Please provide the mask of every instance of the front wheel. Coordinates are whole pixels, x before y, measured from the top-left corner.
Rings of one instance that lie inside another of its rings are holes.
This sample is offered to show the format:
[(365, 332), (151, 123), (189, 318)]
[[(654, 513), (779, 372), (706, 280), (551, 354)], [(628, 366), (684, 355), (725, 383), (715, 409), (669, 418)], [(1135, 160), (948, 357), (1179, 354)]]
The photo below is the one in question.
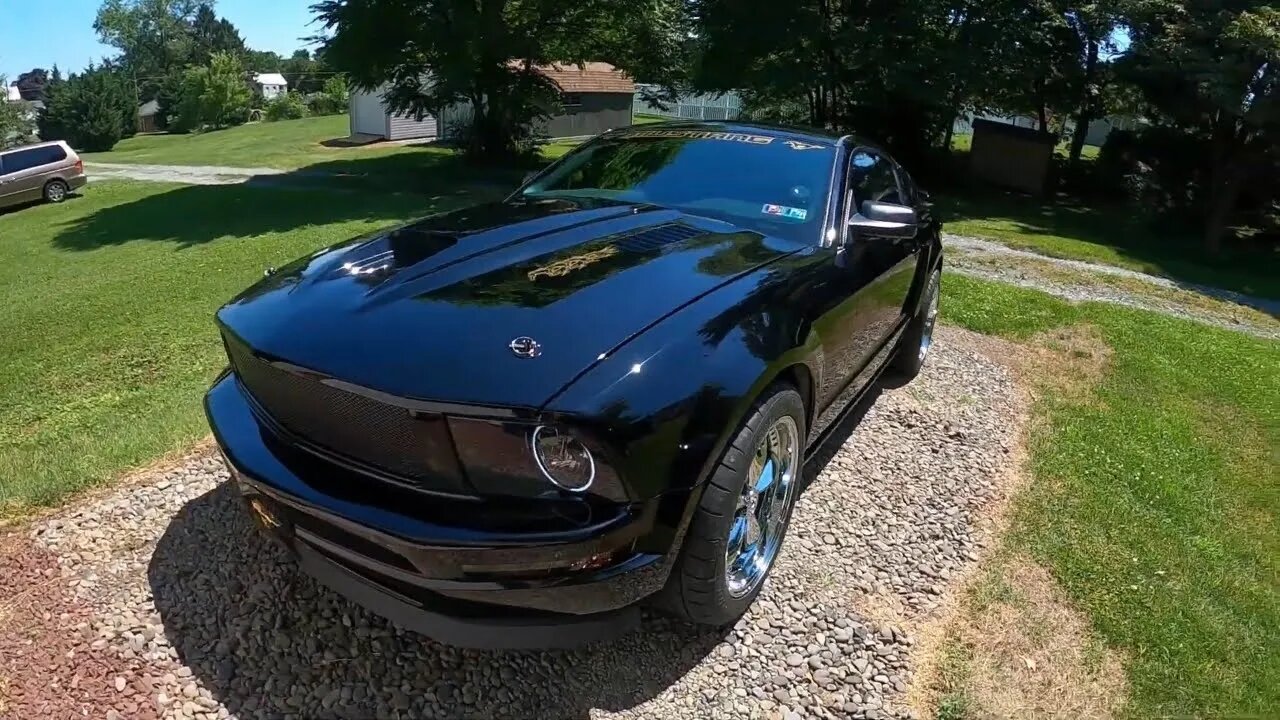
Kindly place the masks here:
[(910, 321), (900, 341), (892, 367), (893, 374), (905, 381), (909, 381), (918, 375), (924, 364), (932, 344), (934, 331), (939, 308), (940, 284), (940, 268), (932, 273), (926, 286), (919, 311)]
[(681, 618), (697, 623), (721, 626), (735, 622), (753, 602), (780, 551), (801, 482), (805, 429), (805, 411), (799, 392), (787, 385), (778, 385), (759, 400), (742, 423), (705, 488), (679, 556), (659, 603)]

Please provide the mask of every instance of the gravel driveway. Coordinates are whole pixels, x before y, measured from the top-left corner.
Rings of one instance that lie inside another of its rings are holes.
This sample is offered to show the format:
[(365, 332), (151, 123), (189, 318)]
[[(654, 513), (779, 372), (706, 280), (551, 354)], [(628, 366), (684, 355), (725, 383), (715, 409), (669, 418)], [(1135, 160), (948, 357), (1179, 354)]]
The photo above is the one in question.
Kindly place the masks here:
[(259, 168), (134, 164), (87, 162), (86, 166), (91, 180), (118, 178), (155, 182), (183, 183), (197, 185), (216, 185), (244, 183), (256, 178), (284, 175), (287, 171), (271, 168)]
[[(94, 717), (287, 718), (535, 717), (540, 718), (853, 718), (916, 717), (904, 699), (919, 661), (917, 640), (943, 615), (949, 593), (982, 552), (985, 517), (1003, 495), (1021, 425), (1022, 399), (1007, 370), (983, 353), (980, 336), (943, 328), (922, 377), (906, 387), (888, 390), (848, 421), (809, 467), (815, 482), (802, 495), (783, 554), (759, 600), (733, 629), (723, 632), (694, 628), (660, 617), (646, 617), (641, 630), (617, 643), (557, 652), (488, 652), (455, 650), (399, 630), (300, 576), (285, 553), (252, 529), (217, 459), (204, 455), (35, 525), (29, 536), (36, 549), (56, 557), (59, 591), (87, 611), (83, 622), (70, 612), (44, 619), (62, 643), (50, 658), (0, 672), (37, 673), (36, 683), (10, 676), (9, 686), (28, 688), (8, 702), (14, 717), (35, 717), (39, 705), (74, 699)], [(2, 562), (0, 574), (21, 571)]]
[(1112, 266), (1053, 257), (1005, 246), (990, 240), (944, 233), (943, 242), (948, 252), (947, 271), (959, 274), (1036, 289), (1073, 302), (1102, 302), (1139, 308), (1271, 339), (1280, 339), (1280, 300), (1252, 296), (1228, 290), (1179, 281)]

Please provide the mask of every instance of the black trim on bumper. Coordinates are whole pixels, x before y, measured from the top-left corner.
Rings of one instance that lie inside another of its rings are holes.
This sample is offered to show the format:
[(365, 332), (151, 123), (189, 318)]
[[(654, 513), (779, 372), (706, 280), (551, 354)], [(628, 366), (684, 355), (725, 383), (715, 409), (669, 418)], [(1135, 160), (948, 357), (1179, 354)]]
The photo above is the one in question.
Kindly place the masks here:
[(296, 548), (301, 568), (319, 582), (355, 603), (401, 626), (450, 645), (481, 649), (523, 649), (568, 648), (591, 642), (613, 639), (638, 628), (640, 613), (635, 605), (611, 612), (578, 616), (486, 617), (461, 617), (431, 611), (407, 598), (390, 593), (300, 543)]

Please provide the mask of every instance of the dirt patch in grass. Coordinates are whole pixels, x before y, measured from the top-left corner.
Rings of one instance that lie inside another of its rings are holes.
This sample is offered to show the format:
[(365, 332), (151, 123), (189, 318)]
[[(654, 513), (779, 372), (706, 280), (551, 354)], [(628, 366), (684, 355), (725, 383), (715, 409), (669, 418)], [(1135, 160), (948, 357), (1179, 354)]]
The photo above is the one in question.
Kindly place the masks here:
[[(976, 566), (956, 580), (935, 617), (910, 629), (916, 644), (917, 673), (908, 690), (907, 703), (922, 716), (954, 720), (977, 718), (1109, 718), (1127, 695), (1122, 661), (1093, 636), (1085, 621), (1073, 610), (1048, 572), (1021, 557), (1010, 558), (1001, 541), (1008, 525), (1010, 501), (1027, 481), (1027, 441), (1042, 429), (1033, 417), (1025, 424), (1014, 459), (1001, 481), (1001, 499), (987, 508), (981, 522), (986, 527), (987, 549)], [(1076, 324), (1037, 334), (1022, 343), (974, 334), (967, 339), (979, 351), (1006, 364), (1013, 371), (1029, 400), (1048, 394), (1064, 402), (1095, 402), (1093, 390), (1107, 374), (1113, 353), (1096, 327)], [(872, 603), (865, 611), (878, 619), (891, 620), (897, 609)]]
[(1088, 325), (1071, 325), (1036, 334), (1024, 345), (1020, 345), (1015, 360), (1022, 377), (1032, 383), (1037, 394), (1049, 389), (1056, 398), (1077, 403), (1093, 401), (1093, 390), (1106, 374), (1111, 361), (1112, 351), (1095, 327)]
[(1080, 614), (1073, 609), (1049, 573), (1023, 556), (1013, 556), (997, 561), (972, 584), (963, 616), (947, 635), (946, 660), (939, 673), (943, 685), (938, 714), (959, 718), (1111, 718), (1126, 698), (1125, 668), (1120, 656), (1098, 640)]

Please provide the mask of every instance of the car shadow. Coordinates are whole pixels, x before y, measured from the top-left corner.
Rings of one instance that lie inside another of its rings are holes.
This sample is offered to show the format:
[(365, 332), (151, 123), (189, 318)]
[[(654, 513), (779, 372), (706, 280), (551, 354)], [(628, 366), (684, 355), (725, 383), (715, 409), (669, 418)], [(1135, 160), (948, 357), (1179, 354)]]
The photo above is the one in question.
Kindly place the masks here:
[(701, 628), (646, 613), (640, 630), (617, 640), (564, 651), (481, 651), (452, 648), (399, 628), (350, 603), (300, 572), (287, 552), (254, 528), (233, 488), (225, 484), (189, 502), (171, 521), (152, 556), (147, 578), (168, 639), (179, 659), (231, 714), (241, 718), (290, 716), (313, 718), (418, 717), (497, 718), (506, 717), (587, 718), (593, 709), (614, 711), (632, 708), (656, 696), (696, 666), (724, 637), (723, 631)]

